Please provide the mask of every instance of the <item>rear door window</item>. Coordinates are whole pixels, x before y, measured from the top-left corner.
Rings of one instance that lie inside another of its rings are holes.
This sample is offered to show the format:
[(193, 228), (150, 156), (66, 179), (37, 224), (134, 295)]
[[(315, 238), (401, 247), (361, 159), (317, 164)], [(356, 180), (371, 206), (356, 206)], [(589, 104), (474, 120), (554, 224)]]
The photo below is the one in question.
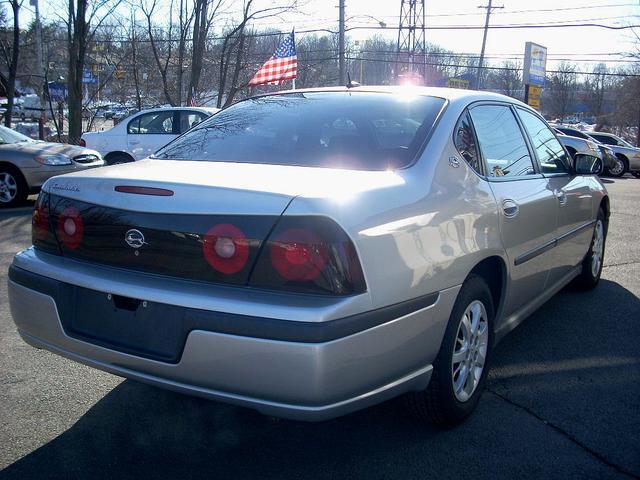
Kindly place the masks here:
[(518, 108), (518, 113), (529, 136), (539, 162), (542, 174), (564, 174), (569, 172), (566, 152), (553, 133), (541, 119), (531, 112)]
[(140, 115), (129, 122), (127, 126), (127, 134), (170, 134), (174, 133), (174, 110), (164, 110), (166, 111), (152, 112)]
[(492, 177), (520, 177), (536, 173), (525, 139), (511, 108), (503, 105), (480, 105), (471, 109), (470, 113), (476, 132), (480, 149), (487, 165), (487, 176)]

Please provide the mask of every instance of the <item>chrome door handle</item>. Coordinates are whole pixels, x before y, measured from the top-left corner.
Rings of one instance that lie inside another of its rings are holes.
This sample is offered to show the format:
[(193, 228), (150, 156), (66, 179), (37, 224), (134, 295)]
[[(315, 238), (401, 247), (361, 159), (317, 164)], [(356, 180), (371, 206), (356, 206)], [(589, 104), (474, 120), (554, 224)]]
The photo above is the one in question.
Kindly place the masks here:
[(554, 190), (554, 194), (559, 201), (560, 205), (565, 205), (567, 202), (567, 196), (565, 192), (561, 190)]
[(519, 211), (519, 207), (517, 203), (511, 199), (507, 199), (502, 202), (502, 206), (503, 214), (508, 218), (512, 218), (518, 215)]

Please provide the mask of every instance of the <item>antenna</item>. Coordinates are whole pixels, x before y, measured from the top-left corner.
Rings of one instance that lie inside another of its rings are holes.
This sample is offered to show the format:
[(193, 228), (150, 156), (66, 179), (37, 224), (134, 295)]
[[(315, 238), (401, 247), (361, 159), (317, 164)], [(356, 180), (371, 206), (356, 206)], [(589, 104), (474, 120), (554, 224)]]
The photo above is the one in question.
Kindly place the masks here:
[(361, 85), (357, 82), (351, 80), (350, 74), (351, 73), (347, 72), (347, 77), (348, 81), (346, 86), (348, 89), (351, 88), (360, 86)]

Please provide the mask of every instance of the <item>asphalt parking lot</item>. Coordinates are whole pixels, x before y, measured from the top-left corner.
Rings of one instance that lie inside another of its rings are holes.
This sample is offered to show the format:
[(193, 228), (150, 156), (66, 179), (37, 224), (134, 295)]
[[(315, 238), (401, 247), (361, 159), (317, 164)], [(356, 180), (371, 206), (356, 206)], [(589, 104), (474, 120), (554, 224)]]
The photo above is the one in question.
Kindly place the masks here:
[(31, 347), (21, 341), (12, 322), (7, 300), (6, 273), (14, 253), (30, 244), (30, 207), (0, 212), (0, 479), (61, 478), (425, 478), (640, 478), (640, 180), (629, 177), (605, 181), (611, 196), (612, 211), (603, 278), (597, 290), (586, 294), (567, 287), (497, 346), (487, 391), (474, 415), (464, 424), (451, 430), (422, 425), (405, 415), (398, 400), (327, 422), (312, 424), (266, 418), (253, 411), (179, 395), (106, 374)]

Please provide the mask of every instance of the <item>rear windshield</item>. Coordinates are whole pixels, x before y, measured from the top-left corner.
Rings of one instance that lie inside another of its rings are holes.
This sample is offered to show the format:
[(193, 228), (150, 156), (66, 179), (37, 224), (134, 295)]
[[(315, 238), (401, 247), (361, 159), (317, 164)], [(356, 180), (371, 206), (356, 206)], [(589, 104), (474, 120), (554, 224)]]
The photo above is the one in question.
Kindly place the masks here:
[(383, 93), (353, 92), (306, 92), (263, 96), (242, 101), (218, 113), (160, 150), (153, 157), (161, 159), (277, 164), (371, 170), (397, 169), (410, 164), (424, 142), (445, 102), (442, 98), (423, 96), (405, 96)]

